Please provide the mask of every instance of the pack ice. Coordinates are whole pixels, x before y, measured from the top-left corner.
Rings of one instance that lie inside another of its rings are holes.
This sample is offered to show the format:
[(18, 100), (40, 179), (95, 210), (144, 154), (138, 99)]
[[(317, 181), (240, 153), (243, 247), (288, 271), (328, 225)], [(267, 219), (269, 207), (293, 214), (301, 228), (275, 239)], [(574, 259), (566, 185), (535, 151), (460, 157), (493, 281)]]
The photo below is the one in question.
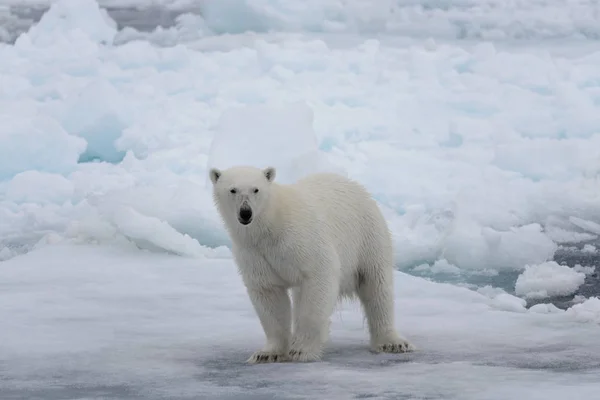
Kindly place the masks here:
[[(594, 0), (503, 3), (499, 0), (430, 2), (295, 1), (287, 0), (197, 2), (162, 0), (151, 5), (182, 14), (168, 27), (137, 33), (113, 10), (149, 4), (141, 0), (28, 0), (27, 5), (50, 7), (46, 14), (12, 42), (0, 46), (0, 399), (41, 398), (81, 399), (416, 398), (476, 400), (594, 398), (600, 389), (598, 238), (600, 234), (600, 52), (596, 46), (600, 21)], [(405, 355), (374, 355), (368, 352), (366, 328), (358, 303), (341, 303), (332, 317), (331, 338), (322, 363), (245, 366), (247, 354), (263, 344), (263, 333), (230, 254), (230, 242), (213, 204), (206, 171), (243, 163), (260, 167), (274, 166), (284, 184), (316, 171), (336, 171), (360, 182), (372, 193), (384, 213), (395, 241), (395, 282), (398, 328), (420, 350)], [(11, 27), (26, 23), (14, 9), (26, 3), (0, 0), (1, 39), (12, 35)]]

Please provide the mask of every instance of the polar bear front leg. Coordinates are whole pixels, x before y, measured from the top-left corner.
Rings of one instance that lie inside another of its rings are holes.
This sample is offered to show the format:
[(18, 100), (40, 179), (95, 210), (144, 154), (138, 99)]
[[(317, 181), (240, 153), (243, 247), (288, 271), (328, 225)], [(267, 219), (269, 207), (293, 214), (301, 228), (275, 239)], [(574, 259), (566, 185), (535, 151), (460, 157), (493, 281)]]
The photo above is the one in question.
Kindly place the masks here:
[(329, 335), (329, 320), (336, 303), (338, 291), (338, 282), (335, 275), (329, 274), (320, 274), (304, 281), (300, 286), (293, 289), (294, 310), (293, 308), (294, 330), (289, 354), (292, 361), (318, 361), (322, 355), (323, 346)]
[(257, 314), (266, 336), (266, 343), (263, 349), (256, 352), (246, 361), (251, 364), (289, 361), (288, 360), (289, 341), (291, 332), (291, 310), (290, 299), (286, 289), (279, 287), (271, 287), (269, 288), (248, 288), (248, 292), (250, 299)]

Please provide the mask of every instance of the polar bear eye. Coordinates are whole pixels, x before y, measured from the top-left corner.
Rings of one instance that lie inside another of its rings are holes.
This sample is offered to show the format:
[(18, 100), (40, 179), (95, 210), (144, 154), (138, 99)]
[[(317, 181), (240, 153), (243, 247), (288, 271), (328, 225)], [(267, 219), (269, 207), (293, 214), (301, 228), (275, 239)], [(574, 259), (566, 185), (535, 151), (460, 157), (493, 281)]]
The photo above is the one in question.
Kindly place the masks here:
[(238, 191), (234, 188), (233, 188), (229, 190), (231, 191), (230, 192), (233, 194), (234, 194)]
[(256, 187), (253, 191), (255, 194), (259, 192), (259, 189), (257, 188)]

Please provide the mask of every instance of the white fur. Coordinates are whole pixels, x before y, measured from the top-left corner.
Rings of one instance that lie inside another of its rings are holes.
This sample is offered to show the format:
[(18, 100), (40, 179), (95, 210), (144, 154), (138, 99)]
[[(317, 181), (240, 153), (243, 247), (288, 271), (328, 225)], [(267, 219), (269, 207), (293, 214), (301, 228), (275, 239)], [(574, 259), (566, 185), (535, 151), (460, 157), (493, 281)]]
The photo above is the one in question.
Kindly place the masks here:
[[(303, 361), (319, 360), (329, 333), (329, 319), (339, 298), (359, 296), (368, 322), (372, 352), (405, 352), (415, 349), (411, 344), (399, 336), (394, 327), (393, 276), (393, 252), (390, 232), (376, 203), (362, 186), (339, 175), (325, 173), (311, 175), (290, 186), (274, 183), (275, 172), (273, 168), (262, 170), (251, 167), (234, 167), (223, 171), (211, 170), (214, 200), (231, 238), (233, 254), (251, 301), (258, 315), (266, 336), (266, 346), (251, 356), (248, 362)], [(245, 226), (238, 221), (239, 210), (244, 202), (252, 209), (252, 222)], [(288, 293), (288, 288), (292, 291), (293, 310)]]

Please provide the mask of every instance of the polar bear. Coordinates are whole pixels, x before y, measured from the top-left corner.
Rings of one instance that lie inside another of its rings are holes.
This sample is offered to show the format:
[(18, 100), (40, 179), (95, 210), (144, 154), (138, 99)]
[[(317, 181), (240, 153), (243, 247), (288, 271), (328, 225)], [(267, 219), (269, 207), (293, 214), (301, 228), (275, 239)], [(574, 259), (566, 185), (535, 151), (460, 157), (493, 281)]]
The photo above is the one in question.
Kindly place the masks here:
[[(308, 176), (293, 184), (285, 185), (274, 182), (276, 171), (272, 166), (265, 169), (246, 166), (237, 166), (221, 171), (213, 167), (209, 173), (213, 186), (213, 199), (231, 239), (234, 258), (252, 304), (258, 316), (266, 337), (266, 345), (247, 359), (248, 363), (295, 361), (317, 361), (321, 359), (324, 343), (328, 340), (330, 319), (338, 300), (357, 296), (360, 300), (368, 323), (371, 351), (376, 352), (400, 353), (415, 350), (414, 346), (398, 334), (395, 328), (393, 281), (393, 250), (390, 232), (376, 203), (365, 189), (357, 183), (336, 174), (321, 173)], [(290, 288), (292, 295), (292, 304), (288, 292)]]

